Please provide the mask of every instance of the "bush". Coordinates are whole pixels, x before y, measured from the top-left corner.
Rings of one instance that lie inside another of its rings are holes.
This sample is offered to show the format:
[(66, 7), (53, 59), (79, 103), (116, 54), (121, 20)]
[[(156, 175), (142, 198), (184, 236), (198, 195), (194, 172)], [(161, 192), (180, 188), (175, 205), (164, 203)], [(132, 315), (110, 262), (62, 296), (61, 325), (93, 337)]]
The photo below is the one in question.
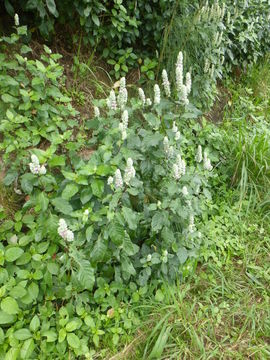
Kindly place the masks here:
[[(167, 78), (163, 73), (164, 88), (168, 98), (161, 98), (159, 86), (154, 86), (154, 100), (146, 99), (142, 89), (138, 90), (141, 97), (128, 100), (125, 79), (121, 79), (117, 94), (112, 90), (108, 99), (97, 101), (94, 118), (77, 126), (76, 112), (61, 91), (62, 70), (57, 61), (59, 57), (46, 48), (40, 60), (25, 59), (21, 54), (32, 52), (30, 48), (18, 42), (20, 36), (26, 33), (26, 27), (17, 27), (17, 33), (1, 39), (1, 86), (3, 103), (0, 109), (3, 159), (8, 170), (4, 181), (21, 194), (22, 206), (10, 219), (2, 207), (0, 211), (1, 226), (0, 237), (0, 278), (1, 290), (0, 330), (1, 354), (29, 359), (38, 357), (44, 359), (53, 354), (61, 359), (67, 356), (91, 358), (93, 346), (98, 347), (101, 341), (111, 338), (113, 346), (117, 345), (122, 334), (126, 335), (137, 317), (120, 302), (125, 301), (136, 302), (147, 290), (150, 280), (165, 278), (172, 280), (179, 276), (185, 276), (196, 262), (197, 250), (202, 240), (198, 227), (202, 213), (202, 207), (210, 196), (207, 180), (213, 173), (208, 151), (202, 154), (201, 144), (207, 151), (207, 143), (200, 138), (201, 126), (194, 120), (201, 113), (190, 104), (187, 97), (191, 84), (190, 80), (183, 87), (183, 58), (179, 55), (176, 90), (170, 87)], [(9, 47), (8, 56), (4, 54), (7, 43)]]
[(236, 67), (244, 67), (255, 62), (270, 50), (270, 28), (269, 23), (270, 9), (268, 0), (256, 1), (237, 1), (227, 0), (222, 2), (214, 1), (203, 3), (196, 1), (189, 4), (178, 2), (174, 9), (172, 18), (164, 33), (160, 62), (172, 75), (177, 55), (177, 49), (182, 49), (186, 55), (187, 62), (185, 67), (190, 68), (195, 80), (193, 86), (193, 96), (197, 105), (208, 107), (212, 105), (216, 94), (216, 84), (226, 73)]
[[(171, 4), (173, 0), (167, 1), (163, 0), (145, 1), (129, 0), (124, 2), (121, 0), (107, 1), (55, 0), (44, 1), (20, 0), (5, 0), (6, 11), (12, 16), (18, 12), (24, 24), (37, 26), (41, 34), (45, 39), (49, 39), (54, 33), (56, 24), (65, 25), (68, 29), (72, 29), (73, 33), (81, 28), (83, 33), (83, 42), (87, 45), (91, 45), (92, 49), (96, 49), (114, 68), (113, 72), (117, 78), (126, 74), (130, 68), (137, 64), (137, 59), (146, 55), (155, 56), (155, 51), (159, 49), (159, 44), (166, 21), (171, 17)], [(77, 43), (78, 38), (72, 40)]]

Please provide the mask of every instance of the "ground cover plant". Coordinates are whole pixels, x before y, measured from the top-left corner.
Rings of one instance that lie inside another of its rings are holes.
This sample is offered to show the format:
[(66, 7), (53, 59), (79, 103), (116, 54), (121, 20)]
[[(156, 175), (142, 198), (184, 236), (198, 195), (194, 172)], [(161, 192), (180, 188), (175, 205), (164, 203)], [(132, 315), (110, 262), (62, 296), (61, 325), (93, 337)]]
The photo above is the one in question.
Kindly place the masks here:
[[(196, 104), (200, 105), (196, 79), (191, 73), (185, 53), (178, 52), (172, 77), (161, 67), (162, 83), (149, 82), (147, 91), (127, 83), (123, 76), (103, 98), (93, 100), (93, 107), (82, 114), (71, 105), (79, 102), (67, 96), (73, 94), (66, 86), (59, 55), (52, 52), (47, 45), (38, 55), (25, 42), (27, 29), (16, 14), (13, 34), (1, 37), (0, 46), (0, 137), (1, 165), (0, 184), (0, 358), (8, 359), (68, 359), (204, 359), (211, 358), (232, 359), (251, 358), (266, 359), (269, 355), (269, 226), (267, 220), (269, 213), (269, 84), (269, 62), (250, 67), (245, 75), (241, 73), (223, 83), (228, 95), (223, 124), (214, 125), (192, 104), (192, 90)], [(145, 59), (143, 63), (151, 71), (151, 60)], [(217, 4), (206, 13), (222, 10)], [(80, 107), (89, 105), (80, 100)]]

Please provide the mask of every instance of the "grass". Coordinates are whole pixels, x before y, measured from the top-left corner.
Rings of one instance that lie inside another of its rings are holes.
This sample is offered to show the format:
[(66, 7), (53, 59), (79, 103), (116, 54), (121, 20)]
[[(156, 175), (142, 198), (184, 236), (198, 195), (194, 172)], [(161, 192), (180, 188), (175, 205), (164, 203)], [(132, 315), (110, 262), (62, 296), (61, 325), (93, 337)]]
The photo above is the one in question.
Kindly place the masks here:
[(141, 305), (141, 309), (147, 314), (141, 325), (135, 338), (130, 347), (111, 359), (165, 359), (229, 359), (269, 359), (270, 353), (270, 257), (269, 228), (263, 231), (256, 226), (250, 226), (248, 237), (240, 240), (244, 245), (241, 254), (230, 262), (221, 266), (212, 261), (199, 267), (196, 273), (186, 283), (173, 286), (164, 285), (164, 291), (165, 297), (159, 302), (152, 300)]

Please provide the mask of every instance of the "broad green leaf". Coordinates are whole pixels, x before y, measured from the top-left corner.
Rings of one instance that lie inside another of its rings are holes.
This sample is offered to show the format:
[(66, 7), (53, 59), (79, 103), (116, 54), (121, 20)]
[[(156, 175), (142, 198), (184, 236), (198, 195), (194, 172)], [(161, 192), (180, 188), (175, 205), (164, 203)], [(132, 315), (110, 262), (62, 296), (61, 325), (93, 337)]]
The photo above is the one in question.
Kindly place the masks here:
[(16, 316), (14, 315), (7, 314), (6, 312), (0, 310), (0, 325), (3, 325), (12, 323), (16, 320)]
[[(37, 284), (33, 282), (29, 285), (28, 290), (28, 292), (31, 298), (34, 300), (38, 297), (39, 292), (39, 288)], [(40, 280), (37, 277), (36, 275), (36, 280)], [(41, 272), (41, 276), (42, 278), (42, 274)]]
[(104, 182), (103, 180), (95, 179), (91, 182), (91, 185), (92, 191), (94, 195), (100, 198), (102, 196), (104, 189)]
[(47, 331), (42, 332), (42, 336), (46, 337), (47, 338), (46, 341), (49, 342), (55, 342), (57, 339), (57, 335), (55, 331), (51, 330), (47, 330)]
[(70, 347), (75, 348), (73, 349), (78, 349), (80, 346), (80, 341), (78, 337), (74, 334), (73, 333), (69, 333), (68, 335), (67, 333), (67, 341)]
[(164, 295), (161, 289), (158, 289), (155, 295), (155, 299), (160, 302), (164, 300)]
[(93, 22), (94, 22), (96, 26), (100, 26), (100, 22), (98, 16), (96, 14), (92, 14), (92, 17), (91, 15)]
[(18, 313), (19, 311), (19, 307), (17, 302), (14, 298), (10, 297), (7, 297), (3, 299), (1, 303), (1, 309), (6, 313), (10, 315), (14, 315)]
[(73, 209), (71, 205), (70, 205), (68, 201), (62, 198), (56, 198), (52, 200), (52, 203), (58, 211), (64, 214), (69, 215), (72, 213)]
[(32, 335), (29, 329), (27, 328), (23, 328), (21, 329), (20, 329), (14, 332), (13, 337), (14, 335), (15, 339), (20, 340), (26, 340), (33, 337), (32, 336)]
[(157, 231), (161, 230), (163, 226), (165, 226), (169, 224), (168, 213), (165, 211), (159, 211), (155, 213), (152, 219), (151, 226), (153, 231), (157, 232)]
[(29, 327), (32, 332), (36, 332), (39, 329), (40, 325), (40, 321), (38, 316), (36, 314), (32, 319), (30, 323)]
[(8, 249), (7, 249), (5, 253), (5, 260), (8, 262), (13, 262), (19, 258), (24, 252), (23, 249), (22, 249), (18, 247), (13, 247)]
[(73, 320), (71, 321), (66, 324), (66, 331), (68, 332), (72, 332), (78, 328), (80, 327), (80, 323), (77, 321)]
[(62, 329), (60, 329), (58, 336), (58, 342), (61, 343), (65, 340), (66, 336), (66, 331), (63, 327)]
[(136, 213), (131, 209), (123, 206), (122, 211), (125, 219), (128, 224), (129, 228), (132, 230), (136, 230), (138, 221), (138, 217)]
[(115, 245), (122, 245), (125, 239), (125, 229), (118, 221), (114, 221), (110, 224), (109, 229), (109, 235), (112, 241)]
[(68, 200), (72, 198), (79, 190), (79, 189), (78, 185), (77, 185), (73, 183), (69, 183), (71, 184), (67, 184), (62, 193), (62, 198), (66, 200)]
[(102, 261), (102, 260), (106, 253), (107, 248), (105, 242), (104, 244), (104, 240), (101, 238), (99, 238), (95, 243), (90, 255), (91, 259), (94, 263)]
[(89, 261), (85, 260), (81, 260), (80, 263), (78, 274), (78, 279), (81, 284), (84, 288), (88, 290), (92, 290), (93, 286), (95, 281), (94, 270), (91, 265)]
[(48, 9), (50, 13), (54, 15), (55, 17), (59, 17), (57, 16), (59, 15), (57, 10), (56, 8), (55, 1), (53, 0), (46, 0), (46, 4)]
[(33, 338), (26, 340), (21, 348), (20, 353), (21, 358), (27, 360), (31, 358), (31, 354), (32, 354), (35, 348), (35, 344)]
[(53, 275), (57, 275), (59, 271), (59, 265), (57, 263), (53, 262), (49, 262), (47, 265), (48, 271)]

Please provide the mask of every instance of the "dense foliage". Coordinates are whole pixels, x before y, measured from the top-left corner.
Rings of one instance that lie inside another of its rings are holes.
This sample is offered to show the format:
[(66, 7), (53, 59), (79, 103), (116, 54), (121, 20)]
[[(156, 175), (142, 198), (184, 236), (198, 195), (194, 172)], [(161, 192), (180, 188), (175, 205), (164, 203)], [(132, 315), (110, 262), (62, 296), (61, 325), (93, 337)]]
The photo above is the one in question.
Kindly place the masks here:
[(208, 106), (212, 104), (216, 94), (216, 83), (228, 72), (238, 67), (243, 68), (255, 62), (270, 50), (270, 27), (269, 23), (270, 7), (268, 0), (241, 1), (228, 0), (220, 2), (218, 1), (194, 2), (187, 4), (180, 2), (176, 5), (170, 24), (166, 28), (163, 39), (160, 59), (162, 66), (166, 66), (169, 72), (173, 72), (174, 65), (177, 55), (177, 49), (183, 49), (186, 55), (186, 66), (191, 69), (194, 78), (193, 95), (196, 102)]
[[(213, 169), (210, 158), (215, 159), (209, 150), (205, 138), (200, 138), (201, 126), (195, 120), (200, 112), (190, 104), (187, 97), (192, 83), (187, 73), (187, 85), (180, 84), (183, 80), (183, 58), (180, 52), (177, 70), (176, 87), (171, 87), (164, 73), (164, 90), (168, 98), (163, 98), (158, 84), (154, 85), (154, 99), (145, 98), (143, 90), (139, 89), (139, 98), (129, 99), (124, 77), (116, 94), (113, 89), (107, 99), (96, 102), (95, 116), (79, 126), (69, 99), (61, 92), (62, 68), (57, 61), (58, 57), (45, 46), (45, 54), (38, 60), (31, 59), (31, 49), (17, 41), (26, 33), (26, 27), (17, 27), (17, 34), (2, 38), (1, 69), (1, 148), (6, 172), (4, 183), (12, 186), (20, 198), (22, 206), (10, 219), (2, 208), (1, 218), (1, 274), (2, 294), (0, 320), (2, 326), (11, 326), (6, 337), (2, 331), (3, 350), (27, 359), (36, 357), (38, 353), (49, 355), (50, 351), (65, 359), (69, 347), (78, 356), (89, 352), (92, 345), (99, 346), (99, 337), (105, 333), (99, 327), (113, 326), (94, 322), (95, 310), (100, 305), (104, 312), (118, 306), (116, 300), (134, 292), (135, 300), (152, 279), (166, 278), (171, 281), (178, 275), (186, 276), (188, 262), (194, 263), (201, 238), (197, 226), (210, 195), (207, 179), (212, 176)], [(118, 321), (123, 320), (129, 324), (125, 314), (119, 313)], [(91, 330), (94, 338), (87, 338), (87, 329)], [(120, 337), (117, 332), (114, 337), (115, 345)], [(4, 54), (8, 44), (10, 53)]]

